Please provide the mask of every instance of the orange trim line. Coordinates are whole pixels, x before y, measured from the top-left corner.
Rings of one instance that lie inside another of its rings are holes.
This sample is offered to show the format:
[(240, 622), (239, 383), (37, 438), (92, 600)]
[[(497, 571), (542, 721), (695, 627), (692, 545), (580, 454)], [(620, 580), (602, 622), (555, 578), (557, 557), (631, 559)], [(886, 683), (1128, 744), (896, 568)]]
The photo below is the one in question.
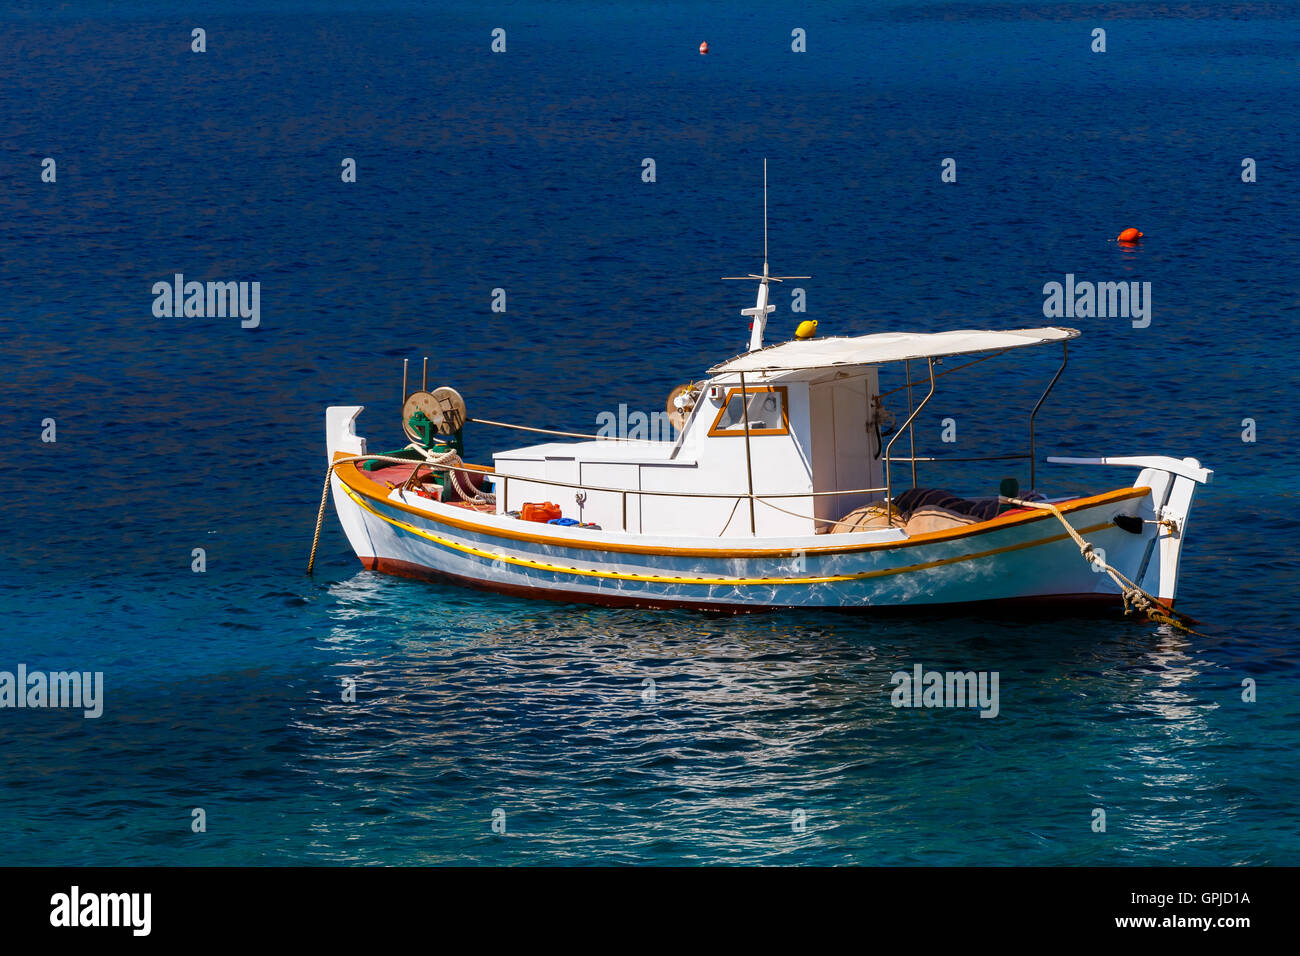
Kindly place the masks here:
[[(917, 535), (902, 541), (867, 543), (845, 546), (826, 546), (797, 549), (693, 548), (658, 548), (641, 545), (603, 542), (588, 543), (483, 525), (429, 512), (388, 498), (389, 489), (366, 476), (352, 461), (335, 467), (335, 473), (344, 484), (363, 496), (382, 504), (443, 525), (496, 537), (581, 551), (602, 551), (623, 553), (703, 557), (789, 557), (797, 550), (804, 554), (836, 554), (914, 546), (952, 540), (1053, 518), (1051, 513), (1043, 510), (1022, 511), (954, 529)], [(1119, 502), (1150, 495), (1150, 487), (1139, 486), (1120, 489), (1059, 504), (1058, 509), (1065, 514), (1104, 504)], [(347, 453), (337, 452), (335, 458), (351, 457)]]

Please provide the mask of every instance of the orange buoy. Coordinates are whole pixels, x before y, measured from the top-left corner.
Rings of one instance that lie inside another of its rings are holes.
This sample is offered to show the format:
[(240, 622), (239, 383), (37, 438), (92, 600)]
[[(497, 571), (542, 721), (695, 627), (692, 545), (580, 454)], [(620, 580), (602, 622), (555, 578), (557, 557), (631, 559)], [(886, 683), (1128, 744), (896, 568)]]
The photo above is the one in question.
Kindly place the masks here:
[(1131, 243), (1135, 242), (1142, 238), (1144, 234), (1135, 228), (1129, 227), (1122, 231), (1117, 238), (1117, 242)]
[(707, 42), (701, 42), (699, 49), (699, 53), (702, 55), (707, 55), (709, 51), (709, 47)]

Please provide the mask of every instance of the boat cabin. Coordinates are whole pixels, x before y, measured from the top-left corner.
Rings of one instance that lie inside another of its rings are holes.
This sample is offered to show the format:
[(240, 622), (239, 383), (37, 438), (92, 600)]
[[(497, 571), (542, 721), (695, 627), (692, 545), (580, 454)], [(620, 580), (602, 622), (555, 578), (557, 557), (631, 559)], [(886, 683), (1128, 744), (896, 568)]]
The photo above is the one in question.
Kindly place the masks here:
[[(655, 536), (784, 537), (826, 532), (863, 506), (893, 501), (898, 495), (891, 466), (909, 462), (913, 488), (917, 459), (893, 452), (897, 438), (911, 431), (917, 414), (935, 392), (935, 359), (1066, 341), (1078, 335), (1076, 330), (1052, 327), (1013, 331), (957, 331), (937, 333), (883, 333), (854, 337), (798, 339), (763, 348), (760, 335), (749, 352), (714, 366), (706, 379), (674, 392), (683, 427), (674, 442), (606, 438), (576, 442), (551, 442), (495, 453), (493, 481), (498, 514), (520, 512), (526, 503), (554, 502), (566, 518), (607, 529)], [(908, 376), (907, 419), (891, 429), (893, 416), (883, 409), (878, 367), (887, 362), (905, 362)], [(925, 374), (913, 379), (913, 363), (924, 363)], [(929, 389), (919, 404), (912, 403), (912, 392)], [(893, 527), (886, 507), (884, 526)]]

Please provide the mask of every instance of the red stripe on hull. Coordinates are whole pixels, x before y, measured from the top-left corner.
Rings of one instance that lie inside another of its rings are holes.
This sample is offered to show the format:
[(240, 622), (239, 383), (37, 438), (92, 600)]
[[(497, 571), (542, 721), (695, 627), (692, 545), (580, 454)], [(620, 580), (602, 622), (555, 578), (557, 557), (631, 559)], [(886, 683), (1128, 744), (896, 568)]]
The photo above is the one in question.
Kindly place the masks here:
[(819, 610), (907, 614), (998, 610), (1016, 612), (1025, 616), (1059, 615), (1063, 611), (1109, 611), (1123, 606), (1120, 594), (1068, 594), (996, 599), (986, 601), (915, 605), (796, 606), (700, 602), (644, 598), (621, 594), (594, 593), (491, 582), (440, 571), (398, 559), (362, 557), (361, 562), (366, 569), (397, 576), (430, 581), (447, 581), (472, 588), (523, 598), (611, 607), (665, 610), (680, 609), (736, 614), (791, 610)]

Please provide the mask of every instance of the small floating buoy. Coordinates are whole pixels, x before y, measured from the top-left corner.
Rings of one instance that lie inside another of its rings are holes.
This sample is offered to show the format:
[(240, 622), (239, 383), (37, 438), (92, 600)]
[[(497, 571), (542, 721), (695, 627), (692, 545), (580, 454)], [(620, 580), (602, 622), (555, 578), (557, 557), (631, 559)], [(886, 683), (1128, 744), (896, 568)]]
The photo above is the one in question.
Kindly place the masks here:
[(796, 339), (806, 339), (811, 338), (815, 334), (818, 323), (817, 320), (805, 320), (800, 323), (797, 328), (795, 333)]
[(1135, 228), (1130, 227), (1122, 231), (1117, 238), (1117, 242), (1128, 243), (1135, 243), (1145, 235)]
[(702, 55), (707, 55), (709, 51), (709, 47), (707, 42), (701, 42), (699, 49), (699, 53)]

